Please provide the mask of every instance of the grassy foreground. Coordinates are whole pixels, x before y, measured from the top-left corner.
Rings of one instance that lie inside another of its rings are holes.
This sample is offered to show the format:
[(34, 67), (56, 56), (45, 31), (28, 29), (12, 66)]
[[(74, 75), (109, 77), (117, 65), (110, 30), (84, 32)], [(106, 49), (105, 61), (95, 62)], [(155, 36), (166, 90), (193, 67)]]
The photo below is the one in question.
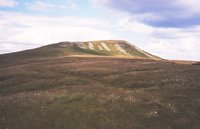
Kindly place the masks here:
[(98, 57), (100, 58), (89, 57), (50, 57), (48, 58), (16, 59), (8, 59), (4, 58), (0, 60), (0, 129), (199, 129), (200, 125), (200, 64), (185, 64), (162, 61), (145, 60)]

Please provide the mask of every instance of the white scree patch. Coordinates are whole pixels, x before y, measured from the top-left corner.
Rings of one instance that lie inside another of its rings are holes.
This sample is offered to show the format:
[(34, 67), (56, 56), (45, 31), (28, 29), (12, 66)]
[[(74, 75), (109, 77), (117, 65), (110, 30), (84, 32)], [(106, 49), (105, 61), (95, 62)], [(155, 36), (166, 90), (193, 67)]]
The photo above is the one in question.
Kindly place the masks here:
[(89, 47), (88, 45), (89, 49), (95, 50), (94, 49), (93, 43), (89, 42)]
[(117, 49), (118, 50), (123, 53), (125, 54), (129, 54), (119, 45), (121, 44), (115, 44), (115, 46)]
[(110, 49), (105, 43), (101, 43), (101, 44), (105, 50), (106, 49), (108, 51), (110, 51)]
[(80, 46), (80, 48), (85, 49), (87, 48), (84, 46)]

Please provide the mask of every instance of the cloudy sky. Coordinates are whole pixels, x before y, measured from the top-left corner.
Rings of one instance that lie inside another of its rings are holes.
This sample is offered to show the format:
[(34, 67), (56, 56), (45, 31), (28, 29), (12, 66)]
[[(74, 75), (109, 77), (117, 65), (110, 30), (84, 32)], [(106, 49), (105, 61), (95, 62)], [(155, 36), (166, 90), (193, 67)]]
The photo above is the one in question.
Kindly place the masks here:
[(172, 0), (174, 1), (166, 0), (0, 0), (0, 54), (38, 47), (48, 44), (63, 41), (82, 41), (106, 39), (117, 39), (126, 40), (136, 45), (142, 49), (159, 56), (163, 58), (171, 59), (200, 60), (200, 0)]

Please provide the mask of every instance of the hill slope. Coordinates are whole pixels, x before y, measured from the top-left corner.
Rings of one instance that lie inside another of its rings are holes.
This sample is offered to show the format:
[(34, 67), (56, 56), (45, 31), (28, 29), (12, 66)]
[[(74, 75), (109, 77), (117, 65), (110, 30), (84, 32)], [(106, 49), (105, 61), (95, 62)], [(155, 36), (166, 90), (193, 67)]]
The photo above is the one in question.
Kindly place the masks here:
[(125, 41), (117, 40), (103, 40), (102, 41), (98, 41), (78, 42), (62, 42), (55, 44), (53, 44), (42, 47), (36, 49), (19, 52), (8, 54), (2, 55), (0, 58), (23, 58), (42, 57), (46, 57), (65, 56), (101, 56), (128, 57), (140, 59), (160, 59), (160, 58), (150, 54), (132, 45)]
[[(92, 44), (88, 42), (80, 43), (61, 43), (45, 46), (37, 49), (21, 52), (3, 55), (0, 56), (0, 129), (199, 129), (200, 125), (200, 70), (199, 62), (188, 62), (160, 60), (154, 60), (139, 50), (134, 47), (129, 51), (130, 47), (123, 47), (124, 43), (120, 44), (120, 47), (116, 45), (116, 41), (110, 41), (103, 46), (102, 41), (98, 41)], [(111, 58), (114, 57), (130, 57), (132, 51), (134, 53), (132, 58)], [(108, 55), (112, 57), (102, 56), (96, 58), (97, 55)], [(79, 55), (86, 55), (84, 57)]]
[(0, 60), (0, 128), (3, 129), (89, 129), (199, 129), (200, 125), (200, 75), (200, 69), (199, 65), (181, 64), (176, 64), (172, 62), (153, 60), (143, 60), (127, 58), (111, 58), (101, 57), (97, 58), (87, 57), (52, 57), (48, 58), (40, 58), (8, 60)]

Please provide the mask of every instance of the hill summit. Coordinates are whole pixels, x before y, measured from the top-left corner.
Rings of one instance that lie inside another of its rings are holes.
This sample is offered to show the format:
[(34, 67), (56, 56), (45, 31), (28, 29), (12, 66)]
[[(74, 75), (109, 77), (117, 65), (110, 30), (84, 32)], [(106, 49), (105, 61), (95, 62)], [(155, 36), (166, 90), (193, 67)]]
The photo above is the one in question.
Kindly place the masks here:
[(121, 57), (127, 57), (139, 59), (160, 59), (159, 57), (152, 55), (142, 50), (131, 44), (126, 41), (120, 40), (98, 40), (100, 41), (96, 41), (76, 42), (62, 42), (49, 45), (34, 49), (10, 54), (7, 55), (14, 56), (22, 56), (23, 58), (26, 57), (37, 57), (66, 56), (102, 56)]

